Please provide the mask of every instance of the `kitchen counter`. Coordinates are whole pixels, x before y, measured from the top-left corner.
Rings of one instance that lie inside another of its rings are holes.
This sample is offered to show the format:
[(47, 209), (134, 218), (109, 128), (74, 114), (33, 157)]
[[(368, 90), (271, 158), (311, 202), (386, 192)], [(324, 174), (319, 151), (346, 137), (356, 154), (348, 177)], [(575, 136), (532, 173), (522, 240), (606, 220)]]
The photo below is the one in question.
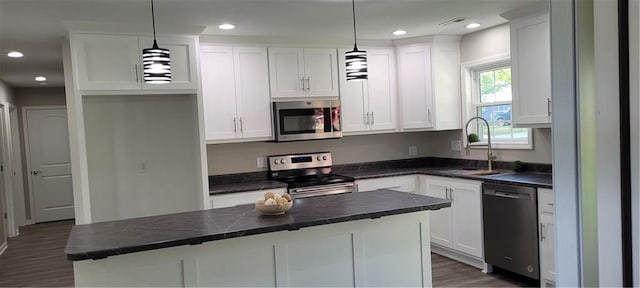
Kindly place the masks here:
[(255, 211), (253, 204), (217, 209), (156, 216), (74, 226), (70, 234), (65, 251), (69, 260), (74, 261), (89, 259), (100, 259), (117, 255), (184, 245), (194, 245), (210, 241), (281, 231), (290, 231), (308, 227), (373, 218), (429, 210), (437, 210), (451, 205), (449, 200), (388, 190), (378, 190), (368, 193), (352, 193), (302, 199), (296, 199), (292, 209), (282, 216), (267, 216)]
[[(469, 175), (473, 170), (465, 170), (465, 166), (437, 166), (417, 168), (397, 167), (378, 167), (373, 165), (360, 167), (356, 170), (347, 168), (334, 167), (333, 172), (336, 174), (353, 177), (357, 180), (387, 177), (409, 175), (415, 174), (457, 178), (467, 179), (499, 184), (505, 184), (516, 185), (539, 188), (552, 188), (552, 174), (541, 172), (514, 172), (510, 170), (500, 169), (498, 170), (505, 172), (500, 174), (481, 176)], [(281, 182), (270, 180), (256, 180), (255, 176), (249, 177), (249, 181), (243, 181), (241, 177), (235, 175), (230, 177), (233, 181), (226, 180), (219, 183), (212, 182), (209, 187), (210, 195), (281, 188), (287, 188), (286, 184)]]

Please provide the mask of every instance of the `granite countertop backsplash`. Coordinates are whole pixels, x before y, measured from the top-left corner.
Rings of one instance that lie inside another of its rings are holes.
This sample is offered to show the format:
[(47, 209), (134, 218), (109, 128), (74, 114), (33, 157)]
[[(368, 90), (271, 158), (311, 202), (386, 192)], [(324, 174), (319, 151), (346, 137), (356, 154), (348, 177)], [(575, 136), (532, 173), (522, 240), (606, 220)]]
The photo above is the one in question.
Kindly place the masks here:
[[(500, 184), (507, 184), (545, 188), (552, 188), (551, 164), (544, 164), (524, 163), (526, 172), (515, 172), (511, 170), (512, 162), (494, 161), (494, 170), (499, 170), (505, 172), (500, 174), (481, 176), (470, 175), (471, 169), (487, 169), (487, 160), (473, 160), (429, 157), (400, 160), (395, 160), (349, 164), (333, 165), (332, 172), (336, 174), (353, 177), (357, 180), (417, 174), (467, 179)], [(286, 183), (270, 180), (267, 172), (246, 173), (209, 176), (209, 187), (210, 195), (280, 188), (286, 188)]]
[(195, 245), (205, 242), (289, 230), (296, 230), (307, 227), (359, 220), (429, 210), (435, 210), (451, 206), (450, 200), (383, 189), (365, 193), (351, 193), (299, 199), (295, 199), (293, 207), (286, 214), (279, 216), (262, 215), (256, 211), (253, 204), (240, 205), (232, 207), (155, 216), (81, 225), (75, 225), (72, 229), (65, 250), (68, 259), (74, 261), (105, 258), (110, 256), (185, 245)]

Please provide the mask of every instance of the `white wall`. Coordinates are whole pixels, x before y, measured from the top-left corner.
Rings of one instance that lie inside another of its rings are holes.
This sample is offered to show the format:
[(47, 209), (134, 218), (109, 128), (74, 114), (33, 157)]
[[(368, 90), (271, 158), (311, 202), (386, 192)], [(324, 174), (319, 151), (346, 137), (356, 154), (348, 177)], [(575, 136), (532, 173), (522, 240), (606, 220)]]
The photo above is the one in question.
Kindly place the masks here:
[(594, 43), (595, 73), (596, 120), (596, 137), (597, 155), (596, 159), (597, 185), (597, 222), (598, 236), (599, 286), (606, 287), (622, 287), (622, 252), (621, 237), (622, 229), (621, 224), (620, 165), (620, 148), (619, 97), (611, 97), (619, 94), (618, 49), (614, 43), (618, 43), (617, 10), (617, 1), (597, 0), (594, 3)]
[(199, 169), (200, 160), (193, 151), (197, 146), (197, 127), (195, 95), (110, 95), (106, 96), (84, 96), (83, 100), (91, 208), (91, 222), (98, 222), (119, 219), (198, 210), (202, 196), (202, 190)]
[[(640, 22), (640, 0), (633, 0), (629, 2), (629, 22), (630, 57), (629, 61), (630, 67), (630, 123), (640, 123)], [(640, 125), (632, 126), (631, 133), (631, 168), (632, 190), (632, 199), (633, 251), (634, 281), (632, 285), (636, 287), (640, 286)]]

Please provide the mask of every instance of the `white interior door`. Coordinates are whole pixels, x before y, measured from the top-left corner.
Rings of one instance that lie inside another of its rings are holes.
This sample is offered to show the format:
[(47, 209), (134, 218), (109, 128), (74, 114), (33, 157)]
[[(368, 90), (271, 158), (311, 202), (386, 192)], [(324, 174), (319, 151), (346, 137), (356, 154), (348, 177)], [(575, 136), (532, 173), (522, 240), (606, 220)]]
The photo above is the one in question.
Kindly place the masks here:
[(46, 222), (74, 218), (73, 195), (68, 132), (67, 115), (65, 108), (55, 108), (53, 109), (26, 109), (25, 112), (30, 174), (30, 187), (33, 198), (35, 222)]

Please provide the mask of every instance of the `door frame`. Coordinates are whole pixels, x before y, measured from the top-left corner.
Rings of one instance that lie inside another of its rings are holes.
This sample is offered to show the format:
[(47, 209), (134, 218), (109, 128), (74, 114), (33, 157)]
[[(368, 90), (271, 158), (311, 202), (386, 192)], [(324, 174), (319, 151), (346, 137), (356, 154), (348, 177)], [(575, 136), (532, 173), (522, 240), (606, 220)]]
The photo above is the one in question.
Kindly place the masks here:
[(32, 171), (31, 162), (29, 135), (28, 131), (27, 113), (28, 111), (45, 110), (64, 109), (66, 112), (67, 108), (65, 105), (50, 105), (46, 106), (22, 106), (22, 115), (24, 144), (26, 161), (26, 169), (28, 181), (28, 191), (30, 206), (29, 212), (31, 223), (35, 224), (35, 207), (33, 185), (33, 179), (31, 171)]

